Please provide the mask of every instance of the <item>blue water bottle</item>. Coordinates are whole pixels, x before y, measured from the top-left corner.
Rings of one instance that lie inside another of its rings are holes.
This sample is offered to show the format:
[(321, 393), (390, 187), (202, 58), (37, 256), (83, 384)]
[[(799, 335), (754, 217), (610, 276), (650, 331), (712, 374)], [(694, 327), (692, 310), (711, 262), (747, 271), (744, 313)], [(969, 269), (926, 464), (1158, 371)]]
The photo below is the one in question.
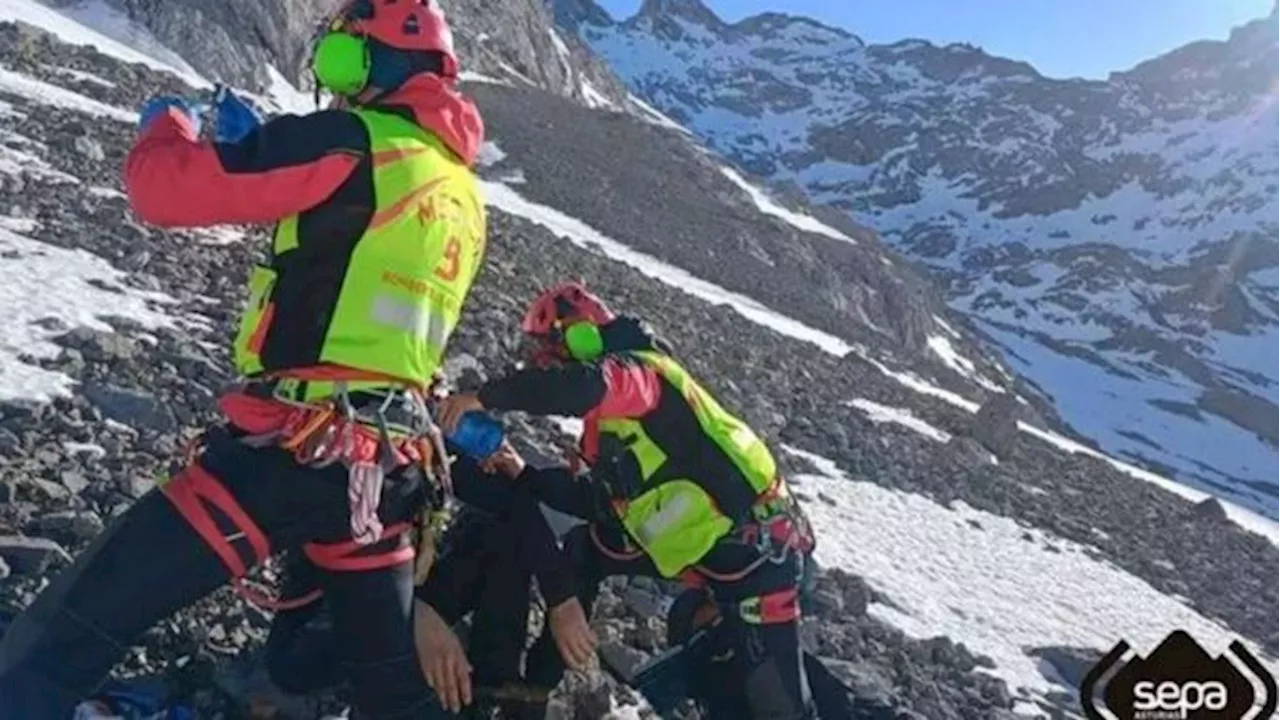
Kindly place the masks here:
[(501, 422), (484, 412), (473, 410), (462, 415), (454, 432), (447, 439), (460, 450), (474, 459), (481, 460), (488, 458), (498, 451), (504, 439), (504, 428)]

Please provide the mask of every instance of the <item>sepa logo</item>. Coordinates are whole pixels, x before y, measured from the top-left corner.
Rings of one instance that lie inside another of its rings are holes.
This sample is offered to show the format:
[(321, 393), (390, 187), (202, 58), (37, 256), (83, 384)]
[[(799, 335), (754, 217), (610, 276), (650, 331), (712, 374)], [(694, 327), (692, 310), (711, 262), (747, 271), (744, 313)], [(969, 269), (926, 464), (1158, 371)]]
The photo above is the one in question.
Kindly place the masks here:
[(1089, 720), (1270, 720), (1278, 706), (1276, 680), (1240, 641), (1234, 641), (1222, 656), (1213, 659), (1186, 631), (1173, 631), (1146, 659), (1132, 651), (1127, 642), (1121, 641), (1083, 677), (1081, 687), (1082, 708)]

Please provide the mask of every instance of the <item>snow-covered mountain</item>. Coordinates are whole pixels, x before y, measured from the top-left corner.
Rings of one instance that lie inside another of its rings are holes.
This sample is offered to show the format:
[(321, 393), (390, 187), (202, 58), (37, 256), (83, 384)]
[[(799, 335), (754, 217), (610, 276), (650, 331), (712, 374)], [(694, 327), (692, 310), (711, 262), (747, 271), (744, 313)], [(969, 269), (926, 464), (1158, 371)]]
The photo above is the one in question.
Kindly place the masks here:
[[(1016, 398), (1021, 389), (923, 278), (873, 234), (835, 211), (764, 193), (667, 116), (635, 99), (583, 45), (555, 30), (541, 0), (450, 1), (468, 73), (463, 87), (481, 106), (490, 137), (479, 170), (490, 216), (486, 262), (450, 350), (450, 368), (491, 373), (510, 362), (520, 310), (537, 289), (568, 276), (583, 277), (612, 303), (653, 320), (692, 371), (768, 436), (818, 529), (823, 573), (804, 640), (867, 699), (930, 720), (1078, 717), (1077, 678), (1084, 666), (1121, 638), (1146, 651), (1176, 627), (1189, 630), (1215, 654), (1239, 636), (1276, 666), (1277, 527), (1274, 522), (1098, 452), (1060, 433), (1047, 404), (1037, 414)], [(120, 192), (120, 164), (132, 139), (138, 103), (156, 92), (200, 92), (213, 80), (235, 77), (271, 111), (313, 108), (305, 80), (280, 49), (304, 43), (238, 0), (201, 0), (209, 43), (178, 45), (165, 29), (186, 3), (92, 2), (54, 9), (26, 0), (0, 0), (0, 617), (26, 603), (51, 572), (150, 486), (195, 428), (216, 418), (212, 399), (229, 376), (226, 342), (243, 296), (244, 275), (267, 243), (263, 229), (231, 227), (165, 232), (136, 223)], [(198, 715), (234, 717), (257, 700), (251, 669), (262, 634), (261, 619), (226, 591), (149, 633), (121, 669), (129, 675), (161, 673), (204, 690)], [(662, 629), (640, 585), (609, 584), (597, 605), (607, 654), (634, 662), (662, 648)], [(507, 417), (512, 436), (536, 462), (554, 455), (573, 424)], [(281, 716), (309, 720), (323, 714), (306, 704)], [(237, 54), (266, 62), (237, 70), (227, 64)], [(558, 696), (560, 716), (594, 717), (574, 710)]]
[(920, 39), (870, 46), (850, 32), (776, 12), (726, 24), (697, 0), (646, 0), (637, 15), (619, 23), (589, 0), (556, 0), (556, 20), (604, 56), (635, 93), (749, 171), (843, 211), (931, 270), (946, 290), (948, 303), (1002, 349), (1008, 362), (1045, 395), (1074, 429), (1110, 451), (1176, 475), (1180, 480), (1277, 514), (1277, 450), (1277, 15), (1233, 30), (1227, 42), (1196, 42), (1101, 81), (1047, 79), (1028, 64), (993, 56), (965, 43), (940, 47)]

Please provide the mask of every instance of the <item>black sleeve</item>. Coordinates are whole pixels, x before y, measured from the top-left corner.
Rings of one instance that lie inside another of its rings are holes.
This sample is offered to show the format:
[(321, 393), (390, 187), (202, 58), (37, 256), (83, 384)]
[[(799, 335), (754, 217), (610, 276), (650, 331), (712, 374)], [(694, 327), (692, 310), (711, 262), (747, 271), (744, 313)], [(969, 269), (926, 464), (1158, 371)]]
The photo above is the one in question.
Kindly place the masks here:
[[(536, 576), (544, 599), (553, 607), (573, 596), (575, 585), (573, 568), (562, 552), (555, 534), (539, 506), (538, 500), (531, 486), (522, 484), (524, 477), (514, 481), (494, 475), (487, 475), (472, 463), (455, 463), (455, 487), (459, 497), (470, 506), (485, 511), (481, 537), (470, 536), (471, 542), (451, 542), (450, 553), (441, 556), (425, 582), (415, 590), (415, 596), (431, 605), (451, 624), (473, 609), (486, 572), (495, 572), (497, 568), (485, 566), (496, 558), (512, 557), (524, 571)], [(462, 528), (450, 528), (451, 537)]]
[(229, 173), (264, 173), (282, 169), (312, 165), (330, 154), (344, 152), (363, 155), (370, 151), (371, 143), (367, 128), (354, 113), (338, 110), (322, 110), (308, 115), (285, 114), (273, 117), (234, 143), (214, 143), (213, 146), (225, 171)]
[(561, 367), (546, 369), (524, 369), (487, 383), (477, 394), (485, 408), (502, 411), (521, 411), (536, 415), (559, 415), (582, 417), (601, 403), (606, 396), (607, 388), (602, 368), (598, 364), (572, 363)]
[(471, 458), (459, 454), (450, 467), (455, 495), (464, 503), (495, 515), (505, 515), (516, 501), (517, 489), (516, 482), (501, 475), (487, 473)]
[(526, 568), (537, 578), (539, 589), (549, 607), (554, 607), (575, 595), (576, 584), (572, 565), (560, 548), (557, 538), (546, 517), (531, 494), (526, 496), (530, 501), (516, 504), (510, 520), (520, 533), (517, 553)]
[(578, 478), (565, 467), (551, 467), (537, 468), (528, 464), (525, 469), (516, 481), (529, 487), (538, 500), (555, 510), (582, 519), (592, 519), (594, 515), (595, 500), (590, 481)]

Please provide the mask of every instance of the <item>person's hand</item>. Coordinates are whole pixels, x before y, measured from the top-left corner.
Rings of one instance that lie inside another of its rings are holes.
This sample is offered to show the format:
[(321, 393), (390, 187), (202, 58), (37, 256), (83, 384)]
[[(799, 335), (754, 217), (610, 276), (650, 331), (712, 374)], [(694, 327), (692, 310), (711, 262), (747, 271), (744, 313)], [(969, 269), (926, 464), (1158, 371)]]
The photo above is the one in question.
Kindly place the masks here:
[(441, 400), (437, 408), (437, 422), (446, 435), (453, 434), (456, 430), (461, 417), (468, 412), (476, 410), (483, 410), (484, 406), (474, 393), (454, 393)]
[(505, 438), (495, 454), (481, 462), (480, 467), (487, 473), (498, 473), (512, 479), (519, 477), (526, 467), (526, 463), (524, 459)]
[(261, 119), (256, 110), (230, 89), (220, 85), (215, 92), (213, 104), (216, 121), (215, 140), (220, 143), (237, 143), (260, 125)]
[(451, 629), (431, 606), (419, 600), (414, 600), (414, 640), (420, 666), (430, 686), (439, 698), (442, 707), (455, 714), (472, 703), (471, 668), (461, 643)]
[(584, 610), (577, 598), (573, 597), (548, 610), (548, 621), (552, 634), (560, 653), (568, 666), (575, 669), (583, 669), (594, 655), (597, 644), (597, 639), (587, 620)]
[(146, 101), (139, 110), (138, 130), (143, 130), (154, 120), (165, 113), (171, 108), (177, 109), (188, 117), (192, 124), (194, 132), (198, 137), (202, 123), (198, 110), (192, 103), (182, 97), (171, 95), (163, 95), (153, 97)]

